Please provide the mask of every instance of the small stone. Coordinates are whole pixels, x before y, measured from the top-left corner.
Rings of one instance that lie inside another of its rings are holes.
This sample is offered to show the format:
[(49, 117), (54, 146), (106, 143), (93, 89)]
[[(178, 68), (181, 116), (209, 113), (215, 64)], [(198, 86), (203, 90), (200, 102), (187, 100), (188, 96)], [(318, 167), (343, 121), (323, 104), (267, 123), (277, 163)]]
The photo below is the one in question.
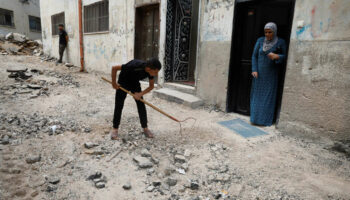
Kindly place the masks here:
[(46, 189), (47, 192), (51, 192), (57, 190), (57, 186), (53, 185), (48, 185)]
[(190, 157), (191, 155), (191, 154), (190, 150), (186, 149), (184, 153), (185, 158), (186, 157)]
[(40, 161), (41, 159), (41, 155), (32, 156), (34, 155), (30, 156), (26, 158), (26, 162), (29, 164), (32, 164)]
[(93, 180), (99, 178), (103, 177), (102, 176), (102, 173), (98, 171), (96, 171), (96, 172), (90, 175), (87, 179), (88, 180)]
[(70, 63), (65, 63), (65, 66), (69, 67), (73, 67), (74, 65)]
[(153, 163), (147, 158), (139, 156), (137, 156), (132, 159), (137, 163), (140, 168), (149, 168), (153, 167)]
[(130, 183), (128, 183), (122, 186), (124, 190), (130, 190), (132, 187)]
[(146, 149), (142, 149), (141, 154), (142, 157), (151, 157), (151, 156), (150, 152)]
[(159, 180), (155, 180), (157, 181), (153, 181), (152, 184), (152, 185), (156, 187), (161, 185), (161, 181)]
[(31, 193), (31, 197), (35, 197), (40, 193), (37, 191), (33, 191), (35, 192)]
[(154, 173), (155, 172), (154, 168), (151, 168), (147, 170), (147, 175), (150, 175)]
[(159, 164), (159, 160), (152, 156), (151, 157), (151, 161), (155, 164)]
[(170, 167), (165, 168), (164, 173), (167, 177), (168, 176), (175, 172), (176, 170), (172, 167), (168, 166)]
[(186, 171), (188, 171), (189, 165), (188, 167), (188, 163), (183, 163), (181, 166), (181, 168), (185, 170)]
[(86, 133), (89, 133), (93, 130), (89, 127), (86, 127), (82, 130)]
[(28, 84), (27, 87), (33, 89), (41, 89), (42, 87), (43, 86), (32, 84)]
[(175, 162), (184, 163), (186, 162), (186, 158), (184, 156), (177, 154), (179, 155), (175, 155), (174, 160), (175, 158)]
[(6, 135), (2, 138), (1, 143), (2, 144), (9, 144), (9, 137), (10, 136)]
[(177, 180), (173, 178), (167, 178), (166, 183), (167, 185), (171, 186), (175, 186), (177, 184)]
[(99, 182), (95, 184), (95, 187), (100, 189), (105, 187), (105, 183), (103, 182)]
[(194, 181), (191, 181), (190, 188), (190, 189), (195, 190), (199, 189), (199, 185), (198, 182)]
[(52, 184), (56, 184), (60, 182), (60, 178), (59, 178), (55, 176), (48, 176), (50, 177), (46, 177), (47, 181)]
[(21, 172), (21, 170), (19, 169), (10, 169), (9, 172), (11, 174), (20, 174)]
[(148, 187), (147, 187), (146, 191), (149, 192), (153, 192), (155, 188), (154, 186), (150, 186)]
[(90, 142), (86, 142), (85, 144), (84, 142), (84, 147), (88, 149), (98, 146), (98, 144)]

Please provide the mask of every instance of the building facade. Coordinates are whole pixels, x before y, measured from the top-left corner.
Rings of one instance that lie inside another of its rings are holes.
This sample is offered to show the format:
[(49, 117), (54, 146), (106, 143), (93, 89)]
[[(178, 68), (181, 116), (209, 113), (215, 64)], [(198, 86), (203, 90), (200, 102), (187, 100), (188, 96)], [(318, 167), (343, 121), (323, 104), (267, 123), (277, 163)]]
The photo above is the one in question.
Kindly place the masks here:
[[(251, 55), (256, 39), (262, 36), (264, 24), (273, 20), (278, 26), (278, 36), (286, 40), (288, 47), (288, 56), (286, 64), (279, 70), (279, 83), (278, 104), (276, 108), (277, 127), (288, 133), (294, 132), (338, 138), (349, 138), (350, 118), (350, 57), (347, 52), (350, 48), (350, 5), (347, 0), (198, 0), (82, 0), (83, 12), (83, 35), (84, 61), (86, 70), (109, 72), (112, 65), (124, 63), (133, 58), (146, 59), (157, 55), (164, 66), (157, 80), (159, 85), (191, 93), (203, 99), (205, 103), (215, 105), (225, 111), (249, 115), (249, 105), (251, 81)], [(80, 62), (79, 47), (79, 22), (78, 1), (62, 0), (63, 1), (41, 0), (41, 10), (44, 53), (58, 57), (58, 38), (54, 31), (57, 23), (64, 23), (70, 39), (65, 60), (79, 66)]]
[(6, 35), (6, 34), (11, 32), (23, 34), (29, 38), (34, 40), (37, 39), (41, 39), (41, 31), (40, 8), (40, 0), (0, 0), (0, 34)]

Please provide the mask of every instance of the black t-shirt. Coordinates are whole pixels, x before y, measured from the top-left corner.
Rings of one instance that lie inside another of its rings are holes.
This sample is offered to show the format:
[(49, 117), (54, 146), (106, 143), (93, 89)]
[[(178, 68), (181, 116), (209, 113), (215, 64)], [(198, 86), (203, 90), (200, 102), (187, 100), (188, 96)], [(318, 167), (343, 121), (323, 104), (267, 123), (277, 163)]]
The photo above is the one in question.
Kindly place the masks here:
[(67, 41), (66, 38), (67, 34), (65, 30), (61, 30), (59, 33), (59, 44), (67, 45)]
[(118, 82), (120, 85), (126, 87), (131, 86), (137, 86), (139, 85), (139, 81), (144, 79), (147, 78), (150, 80), (154, 79), (155, 78), (145, 71), (146, 64), (144, 61), (135, 59), (130, 61), (126, 64), (123, 64), (121, 67), (121, 71), (119, 75)]

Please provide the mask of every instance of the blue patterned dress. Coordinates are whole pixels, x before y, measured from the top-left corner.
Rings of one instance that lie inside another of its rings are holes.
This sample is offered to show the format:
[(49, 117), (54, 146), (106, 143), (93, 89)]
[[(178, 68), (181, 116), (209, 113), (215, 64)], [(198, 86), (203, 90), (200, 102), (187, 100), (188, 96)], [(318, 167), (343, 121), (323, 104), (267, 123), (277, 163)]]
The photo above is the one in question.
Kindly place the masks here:
[[(271, 126), (273, 123), (277, 97), (278, 81), (278, 67), (282, 67), (276, 64), (281, 64), (285, 61), (286, 51), (286, 45), (284, 40), (278, 37), (278, 41), (272, 48), (265, 52), (263, 50), (263, 45), (265, 37), (262, 37), (257, 40), (252, 57), (252, 72), (258, 72), (258, 78), (253, 78), (251, 93), (250, 106), (250, 121), (254, 124), (266, 126)], [(279, 60), (271, 60), (266, 56), (271, 52), (278, 52)]]

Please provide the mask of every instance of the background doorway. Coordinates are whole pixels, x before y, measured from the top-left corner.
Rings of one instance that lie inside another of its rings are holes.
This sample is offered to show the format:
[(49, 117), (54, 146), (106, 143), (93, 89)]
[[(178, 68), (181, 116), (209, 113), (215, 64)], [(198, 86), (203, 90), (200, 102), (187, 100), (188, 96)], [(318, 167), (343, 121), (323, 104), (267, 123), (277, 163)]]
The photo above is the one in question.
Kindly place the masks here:
[[(282, 38), (286, 41), (288, 49), (294, 10), (295, 0), (287, 0), (245, 1), (241, 1), (237, 0), (235, 7), (234, 24), (232, 40), (228, 87), (227, 104), (227, 112), (235, 112), (246, 115), (250, 115), (250, 93), (252, 80), (251, 71), (251, 67), (252, 63), (251, 58), (254, 46), (258, 38), (264, 36), (264, 25), (269, 22), (276, 22), (278, 29), (278, 37)], [(279, 69), (279, 81), (276, 110), (276, 119), (278, 119), (282, 96), (285, 73), (285, 65)]]
[(152, 5), (136, 8), (135, 27), (135, 35), (134, 58), (136, 59), (147, 60), (152, 57), (158, 57), (159, 47), (159, 4)]

